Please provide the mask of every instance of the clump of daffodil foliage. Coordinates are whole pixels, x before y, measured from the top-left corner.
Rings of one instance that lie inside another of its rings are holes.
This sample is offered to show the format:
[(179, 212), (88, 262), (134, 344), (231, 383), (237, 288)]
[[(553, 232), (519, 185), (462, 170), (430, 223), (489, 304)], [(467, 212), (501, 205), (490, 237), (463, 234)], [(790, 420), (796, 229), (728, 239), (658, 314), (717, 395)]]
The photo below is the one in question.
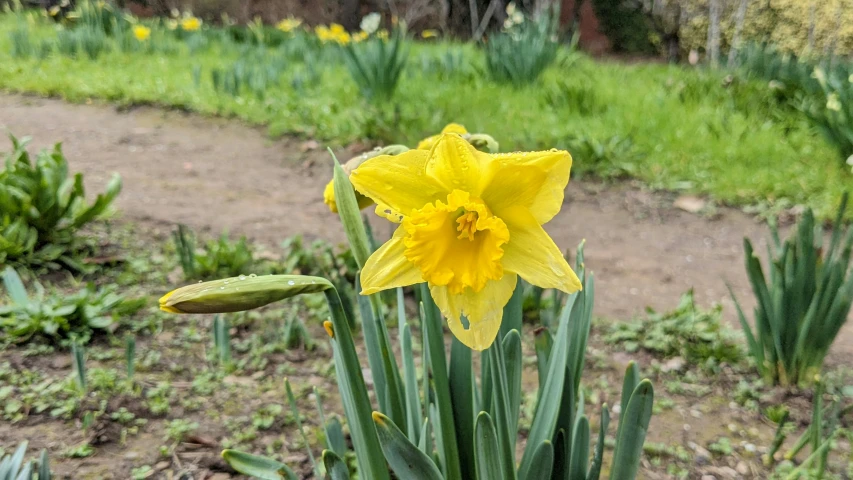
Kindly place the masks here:
[[(357, 462), (358, 479), (387, 480), (394, 478), (422, 480), (582, 478), (596, 480), (601, 476), (610, 409), (602, 404), (598, 435), (592, 435), (581, 382), (595, 290), (593, 274), (584, 266), (583, 243), (578, 249), (573, 269), (542, 227), (560, 211), (572, 159), (564, 150), (496, 154), (497, 144), (489, 135), (468, 133), (462, 125), (450, 124), (440, 133), (422, 141), (413, 149), (398, 145), (381, 148), (350, 160), (342, 167), (335, 158), (334, 180), (325, 188), (324, 201), (339, 215), (360, 273), (355, 279), (363, 340), (375, 399), (371, 401), (363, 372), (365, 368), (354, 341), (354, 320), (346, 312), (335, 285), (324, 278), (295, 275), (242, 276), (190, 285), (168, 293), (159, 301), (163, 310), (174, 313), (224, 313), (248, 310), (301, 294), (324, 293), (331, 319), (322, 323), (332, 346), (338, 385)], [(538, 330), (535, 342), (539, 373), (538, 397), (520, 460), (516, 458), (521, 404), (523, 281), (567, 293), (557, 320)], [(623, 382), (619, 423), (609, 473), (610, 480), (634, 480), (638, 472), (655, 393), (649, 380), (642, 380), (637, 364), (629, 364)], [(296, 473), (279, 461), (228, 449), (222, 455), (235, 470), (259, 478), (297, 479)], [(344, 442), (328, 442), (320, 463), (308, 447), (314, 478), (352, 479)], [(377, 214), (399, 225), (390, 240), (373, 251), (359, 210), (375, 203)], [(374, 294), (387, 289), (396, 289), (399, 343), (392, 347), (382, 296)], [(414, 286), (419, 309), (421, 336), (413, 336), (405, 306), (403, 287)], [(453, 336), (448, 357), (442, 315)], [(474, 370), (473, 355), (481, 354), (481, 371)], [(326, 429), (326, 439), (340, 434)], [(590, 442), (597, 437), (593, 456)]]

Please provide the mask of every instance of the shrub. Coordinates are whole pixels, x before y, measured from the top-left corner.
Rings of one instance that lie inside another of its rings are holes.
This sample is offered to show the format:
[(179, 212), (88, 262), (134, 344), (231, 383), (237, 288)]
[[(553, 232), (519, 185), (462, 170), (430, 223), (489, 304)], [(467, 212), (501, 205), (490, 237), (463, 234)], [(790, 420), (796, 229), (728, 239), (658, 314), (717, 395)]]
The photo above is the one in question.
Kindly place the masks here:
[(844, 194), (828, 247), (824, 248), (823, 230), (815, 221), (811, 209), (804, 213), (793, 236), (781, 243), (776, 226), (771, 224), (773, 243), (768, 249), (769, 262), (767, 277), (749, 239), (744, 239), (747, 272), (757, 303), (754, 313), (754, 328), (749, 325), (739, 303), (732, 293), (747, 340), (749, 352), (763, 377), (777, 384), (788, 385), (809, 381), (820, 372), (829, 349), (847, 318), (853, 299), (853, 275), (849, 271), (851, 251), (853, 247), (853, 227), (844, 234), (842, 220), (848, 197)]
[(548, 15), (543, 15), (536, 19), (525, 17), (521, 22), (507, 31), (498, 33), (490, 37), (484, 46), (487, 70), (491, 78), (498, 83), (508, 83), (518, 87), (530, 84), (537, 80), (544, 70), (556, 60), (559, 45), (556, 39), (556, 29), (555, 18)]
[(4, 341), (18, 343), (26, 341), (36, 335), (40, 335), (59, 340), (74, 338), (81, 343), (87, 342), (94, 330), (107, 330), (113, 328), (118, 318), (138, 311), (144, 304), (144, 299), (128, 301), (116, 293), (114, 288), (107, 287), (98, 289), (91, 284), (75, 293), (67, 294), (56, 292), (48, 293), (39, 283), (35, 284), (36, 293), (32, 298), (28, 295), (20, 278), (14, 269), (7, 267), (2, 276), (5, 289), (11, 301), (9, 305), (0, 305), (0, 337)]
[(5, 156), (5, 166), (0, 168), (0, 263), (8, 263), (38, 268), (52, 268), (64, 267), (77, 271), (90, 270), (80, 259), (86, 244), (78, 235), (80, 228), (109, 213), (109, 208), (121, 189), (121, 180), (117, 175), (112, 178), (103, 194), (98, 195), (92, 205), (86, 202), (82, 173), (69, 178), (69, 166), (58, 143), (51, 152), (41, 150), (33, 163), (26, 148), (29, 139), (19, 140), (11, 136), (13, 151)]

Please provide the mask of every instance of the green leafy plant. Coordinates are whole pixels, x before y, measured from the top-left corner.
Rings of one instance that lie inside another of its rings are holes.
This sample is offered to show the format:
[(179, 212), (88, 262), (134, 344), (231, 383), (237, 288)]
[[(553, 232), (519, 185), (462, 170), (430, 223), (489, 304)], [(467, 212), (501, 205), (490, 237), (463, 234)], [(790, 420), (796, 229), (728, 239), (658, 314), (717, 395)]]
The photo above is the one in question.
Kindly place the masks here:
[(849, 196), (844, 193), (833, 228), (828, 247), (824, 248), (823, 228), (815, 223), (814, 216), (810, 208), (804, 213), (793, 236), (782, 243), (775, 225), (771, 223), (772, 243), (768, 248), (769, 263), (767, 277), (749, 239), (744, 239), (747, 272), (757, 303), (754, 313), (754, 327), (749, 325), (739, 303), (732, 293), (747, 341), (749, 352), (762, 376), (773, 383), (785, 385), (802, 383), (811, 379), (820, 372), (827, 354), (839, 331), (846, 321), (853, 299), (853, 276), (849, 272), (851, 252), (853, 248), (853, 228), (848, 228), (845, 235), (842, 220)]
[(38, 268), (55, 268), (64, 267), (77, 271), (88, 271), (93, 268), (80, 261), (87, 245), (78, 233), (82, 227), (108, 214), (110, 206), (121, 190), (121, 180), (117, 175), (112, 178), (103, 194), (99, 194), (91, 205), (86, 201), (82, 173), (69, 177), (69, 167), (58, 143), (51, 152), (40, 151), (33, 163), (26, 148), (29, 139), (25, 138), (20, 141), (12, 136), (13, 151), (5, 156), (5, 164), (0, 171), (0, 264), (8, 263)]
[(637, 163), (643, 157), (635, 150), (633, 141), (630, 137), (612, 136), (603, 141), (586, 135), (579, 135), (569, 139), (566, 144), (573, 157), (573, 172), (579, 175), (590, 174), (606, 179), (619, 178), (630, 176), (637, 171)]
[(536, 81), (545, 69), (555, 61), (559, 45), (556, 39), (556, 17), (547, 11), (537, 19), (525, 17), (523, 21), (509, 30), (490, 36), (484, 45), (487, 71), (494, 82), (507, 83), (517, 87), (528, 85)]
[(47, 450), (42, 450), (38, 460), (32, 460), (28, 462), (24, 462), (28, 445), (28, 441), (23, 441), (12, 454), (0, 455), (0, 480), (51, 480), (51, 475)]
[(693, 291), (691, 290), (683, 294), (677, 308), (669, 312), (659, 313), (649, 308), (645, 317), (635, 322), (617, 322), (611, 325), (605, 338), (605, 342), (618, 344), (628, 352), (632, 352), (642, 349), (664, 357), (681, 356), (688, 364), (714, 365), (724, 362), (735, 365), (744, 357), (740, 344), (740, 338), (726, 326), (722, 319), (722, 308), (719, 304), (710, 310), (703, 311), (696, 308)]
[(237, 241), (233, 243), (225, 232), (217, 240), (208, 242), (202, 251), (198, 251), (196, 247), (196, 236), (185, 226), (180, 224), (173, 234), (173, 239), (181, 266), (186, 280), (208, 279), (220, 276), (235, 276), (247, 273), (252, 267), (254, 263), (253, 253), (244, 236)]
[(343, 57), (348, 70), (353, 80), (357, 85), (362, 96), (369, 101), (379, 103), (387, 102), (392, 98), (408, 58), (408, 49), (406, 45), (406, 34), (404, 28), (395, 28), (387, 39), (374, 34), (360, 42), (351, 42), (343, 47)]
[(59, 340), (73, 337), (82, 342), (88, 341), (94, 330), (104, 330), (112, 328), (119, 318), (137, 312), (144, 304), (146, 299), (126, 300), (111, 287), (97, 288), (93, 285), (89, 285), (75, 293), (63, 294), (56, 292), (47, 292), (40, 284), (35, 283), (36, 294), (32, 297), (28, 295), (18, 274), (14, 269), (8, 266), (2, 274), (2, 280), (11, 303), (0, 306), (0, 337), (1, 341), (18, 343), (26, 341), (35, 335), (40, 335)]

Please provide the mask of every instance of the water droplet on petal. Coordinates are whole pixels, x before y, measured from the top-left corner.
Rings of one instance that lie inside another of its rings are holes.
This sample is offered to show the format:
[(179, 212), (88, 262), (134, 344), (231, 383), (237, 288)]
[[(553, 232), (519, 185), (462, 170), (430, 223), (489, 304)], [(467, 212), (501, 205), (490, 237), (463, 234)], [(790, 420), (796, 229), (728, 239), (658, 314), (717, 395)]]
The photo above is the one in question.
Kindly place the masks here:
[(293, 286), (291, 285), (295, 285), (295, 282), (291, 280), (292, 281), (288, 281), (287, 284)]
[(241, 275), (237, 278), (239, 278), (239, 280), (245, 280), (247, 277), (245, 275)]
[(258, 276), (255, 274), (251, 274), (250, 273), (249, 278), (254, 278)]

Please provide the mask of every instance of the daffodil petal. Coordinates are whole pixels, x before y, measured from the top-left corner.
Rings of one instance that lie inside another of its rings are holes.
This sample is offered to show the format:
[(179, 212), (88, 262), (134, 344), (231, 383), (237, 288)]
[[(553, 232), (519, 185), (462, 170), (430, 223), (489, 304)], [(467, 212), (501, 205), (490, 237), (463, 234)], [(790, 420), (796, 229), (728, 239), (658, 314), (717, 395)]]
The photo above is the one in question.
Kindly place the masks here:
[(369, 257), (361, 273), (362, 294), (367, 295), (388, 289), (416, 284), (424, 281), (419, 269), (404, 256), (405, 246), (403, 239), (406, 234), (405, 229), (399, 227), (390, 240), (383, 245)]
[[(504, 307), (511, 297), (517, 282), (517, 274), (506, 272), (501, 279), (488, 282), (481, 291), (475, 292), (468, 288), (460, 294), (452, 294), (446, 286), (430, 286), (431, 294), (440, 310), (447, 320), (448, 326), (455, 337), (465, 345), (474, 350), (482, 351), (489, 347), (495, 339), (500, 328)], [(468, 329), (464, 325), (462, 319), (463, 315), (467, 319)]]
[(496, 173), (492, 176), (492, 180), (486, 187), (482, 194), (482, 199), (496, 216), (501, 217), (504, 210), (520, 206), (532, 208), (548, 179), (547, 174), (544, 170), (536, 167), (516, 165), (503, 165), (497, 167)]
[(411, 210), (420, 208), (439, 199), (445, 199), (448, 192), (426, 174), (426, 166), (430, 153), (423, 150), (410, 150), (397, 155), (382, 155), (369, 159), (356, 168), (350, 175), (350, 180), (356, 190), (380, 205), (386, 206), (394, 212), (407, 216)]
[[(529, 152), (522, 152), (492, 155), (492, 158), (504, 167), (495, 172), (495, 178), (506, 176), (500, 172), (510, 166), (533, 167), (544, 172), (546, 176), (538, 192), (529, 207), (530, 211), (540, 225), (547, 223), (558, 213), (562, 206), (565, 189), (569, 181), (572, 162), (572, 157), (567, 151), (556, 150)], [(517, 179), (521, 181), (521, 175)]]
[(566, 261), (558, 247), (530, 212), (524, 206), (506, 210), (502, 218), (509, 228), (510, 234), (510, 240), (504, 247), (503, 265), (506, 270), (515, 272), (528, 282), (543, 288), (554, 288), (569, 293), (582, 289), (580, 281)]
[(475, 197), (479, 197), (490, 178), (489, 173), (493, 170), (487, 167), (492, 162), (489, 155), (478, 151), (457, 133), (442, 134), (429, 153), (426, 165), (426, 174), (432, 178), (449, 192), (456, 190), (466, 191)]

